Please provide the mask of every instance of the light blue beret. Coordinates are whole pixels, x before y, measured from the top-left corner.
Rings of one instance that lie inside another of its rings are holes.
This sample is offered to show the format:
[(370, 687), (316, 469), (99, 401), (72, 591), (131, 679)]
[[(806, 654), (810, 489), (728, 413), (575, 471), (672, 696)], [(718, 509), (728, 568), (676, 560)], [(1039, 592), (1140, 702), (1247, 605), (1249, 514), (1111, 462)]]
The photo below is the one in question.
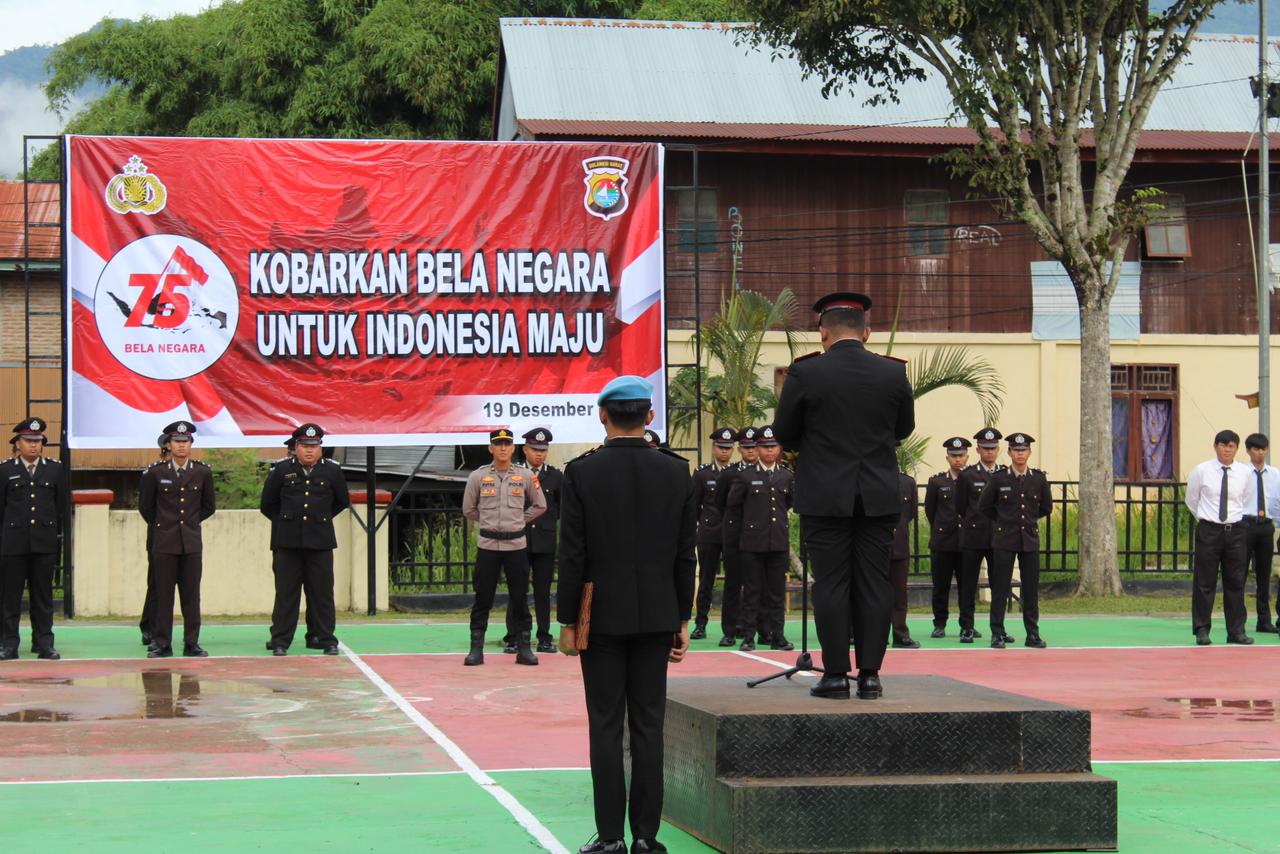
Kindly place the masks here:
[(608, 401), (637, 400), (651, 401), (653, 394), (653, 385), (644, 378), (633, 375), (624, 375), (616, 378), (608, 383), (599, 395), (597, 403), (602, 404)]

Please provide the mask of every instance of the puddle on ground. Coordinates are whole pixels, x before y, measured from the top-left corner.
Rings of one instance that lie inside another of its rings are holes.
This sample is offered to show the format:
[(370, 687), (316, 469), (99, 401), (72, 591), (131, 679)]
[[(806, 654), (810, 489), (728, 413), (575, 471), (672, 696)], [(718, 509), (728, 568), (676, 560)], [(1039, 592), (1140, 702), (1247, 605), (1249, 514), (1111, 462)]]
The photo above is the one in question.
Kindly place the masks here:
[[(292, 711), (302, 703), (277, 697), (290, 691), (234, 679), (204, 677), (197, 673), (162, 670), (139, 671), (84, 678), (25, 678), (0, 680), (0, 723), (41, 723), (218, 717), (233, 713), (238, 716), (253, 716)], [(49, 688), (45, 696), (23, 708), (13, 709), (6, 703), (3, 689), (16, 687), (26, 689)]]
[(1224, 719), (1267, 722), (1280, 720), (1280, 702), (1268, 699), (1242, 700), (1230, 700), (1203, 697), (1185, 698), (1163, 698), (1163, 705), (1122, 710), (1125, 716), (1149, 719)]

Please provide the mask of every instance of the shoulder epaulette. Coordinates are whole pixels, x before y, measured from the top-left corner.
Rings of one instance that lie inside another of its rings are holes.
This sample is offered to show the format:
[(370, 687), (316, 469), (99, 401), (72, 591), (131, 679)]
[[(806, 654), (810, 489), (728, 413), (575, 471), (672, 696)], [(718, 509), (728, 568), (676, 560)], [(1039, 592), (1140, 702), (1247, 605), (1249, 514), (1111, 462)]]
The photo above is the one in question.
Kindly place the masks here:
[(905, 359), (887, 354), (879, 354), (883, 358), (890, 361), (904, 365), (908, 364), (907, 360)]
[(688, 460), (684, 457), (669, 448), (659, 446), (656, 450), (666, 455), (679, 460), (687, 464)]
[(566, 462), (566, 467), (572, 463), (583, 459), (595, 453), (602, 446), (597, 446), (588, 450)]
[(322, 461), (325, 463), (331, 464), (336, 466), (340, 466), (334, 459), (330, 458), (324, 458)]
[(696, 467), (695, 471), (701, 471), (707, 469), (711, 467), (711, 463), (702, 463)]
[(200, 460), (191, 460), (192, 463), (199, 465), (206, 468), (211, 468), (207, 463)]
[(822, 355), (823, 351), (819, 350), (798, 356), (793, 360), (792, 364), (796, 364), (805, 360), (813, 358), (817, 356)]

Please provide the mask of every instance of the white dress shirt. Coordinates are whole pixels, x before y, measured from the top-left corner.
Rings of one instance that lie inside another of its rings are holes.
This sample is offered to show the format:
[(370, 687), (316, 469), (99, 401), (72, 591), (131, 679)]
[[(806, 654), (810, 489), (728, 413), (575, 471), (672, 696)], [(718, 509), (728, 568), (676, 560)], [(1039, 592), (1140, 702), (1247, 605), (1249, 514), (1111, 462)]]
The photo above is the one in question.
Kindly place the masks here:
[[(1273, 519), (1280, 517), (1280, 469), (1265, 463), (1261, 470), (1263, 487), (1266, 518)], [(1257, 469), (1249, 463), (1249, 478), (1244, 503), (1244, 515), (1248, 516), (1259, 515), (1257, 509)]]
[(1246, 513), (1252, 514), (1256, 511), (1246, 505), (1246, 494), (1251, 491), (1251, 485), (1254, 479), (1253, 466), (1237, 461), (1228, 464), (1227, 515), (1225, 520), (1219, 519), (1219, 506), (1223, 465), (1215, 459), (1200, 464), (1193, 469), (1188, 479), (1185, 504), (1199, 520), (1216, 523), (1237, 524)]

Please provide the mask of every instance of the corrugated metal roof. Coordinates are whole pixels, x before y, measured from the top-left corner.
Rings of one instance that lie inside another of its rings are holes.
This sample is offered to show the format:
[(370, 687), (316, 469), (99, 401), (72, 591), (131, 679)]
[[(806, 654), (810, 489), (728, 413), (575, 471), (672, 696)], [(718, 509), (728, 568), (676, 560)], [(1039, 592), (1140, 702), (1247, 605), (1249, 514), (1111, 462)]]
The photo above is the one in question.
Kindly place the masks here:
[[(60, 185), (33, 183), (29, 185), (29, 218), (32, 223), (44, 223), (45, 227), (30, 227), (31, 259), (45, 261), (60, 257), (60, 241), (59, 230), (56, 226), (60, 219)], [(0, 181), (0, 259), (21, 261), (24, 256), (24, 183), (19, 181)]]
[[(531, 128), (534, 121), (573, 121), (578, 128), (584, 123), (668, 123), (702, 127), (706, 137), (727, 137), (733, 128), (754, 134), (758, 128), (776, 128), (771, 138), (796, 134), (789, 126), (804, 126), (817, 138), (844, 139), (837, 130), (877, 128), (881, 133), (858, 136), (857, 140), (906, 142), (921, 139), (920, 128), (963, 130), (963, 122), (951, 118), (951, 100), (939, 75), (929, 73), (924, 81), (908, 81), (900, 87), (899, 102), (867, 107), (872, 88), (858, 83), (824, 99), (820, 78), (806, 77), (797, 60), (738, 43), (742, 25), (730, 24), (511, 18), (501, 20), (501, 36), (516, 122)], [(1209, 143), (1225, 132), (1248, 134), (1256, 124), (1257, 102), (1252, 98), (1247, 80), (1257, 69), (1257, 38), (1201, 35), (1171, 81), (1158, 95), (1145, 126), (1147, 130), (1216, 135), (1199, 139)], [(1172, 141), (1149, 135), (1143, 146), (1159, 141), (1172, 146)], [(951, 134), (929, 136), (950, 145)]]

